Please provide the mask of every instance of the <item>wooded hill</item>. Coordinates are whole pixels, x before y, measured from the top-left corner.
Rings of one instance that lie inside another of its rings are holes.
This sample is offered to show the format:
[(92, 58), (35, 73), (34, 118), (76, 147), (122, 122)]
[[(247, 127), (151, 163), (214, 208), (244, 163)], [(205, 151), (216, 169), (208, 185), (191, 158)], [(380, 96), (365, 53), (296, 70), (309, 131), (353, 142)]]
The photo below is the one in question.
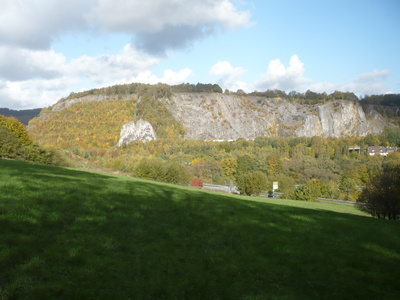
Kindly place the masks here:
[[(296, 119), (310, 111), (311, 118), (318, 119), (317, 113), (318, 105), (323, 105), (334, 117), (341, 114), (340, 109), (350, 107), (359, 113), (364, 100), (359, 100), (354, 94), (336, 92), (330, 95), (307, 92), (303, 94), (294, 92), (287, 95), (281, 91), (268, 91), (251, 95), (238, 91), (234, 93), (229, 91), (224, 92), (216, 85), (193, 85), (185, 84), (176, 86), (136, 84), (116, 86), (73, 94), (49, 108), (43, 109), (40, 115), (29, 123), (29, 133), (42, 147), (60, 149), (75, 160), (80, 157), (89, 161), (95, 166), (146, 178), (175, 183), (187, 184), (196, 177), (207, 183), (228, 184), (231, 180), (235, 183), (242, 174), (262, 173), (268, 183), (268, 189), (272, 189), (272, 181), (280, 181), (279, 189), (287, 197), (301, 199), (304, 195), (295, 193), (295, 186), (304, 185), (308, 194), (312, 194), (311, 198), (322, 197), (356, 200), (359, 193), (357, 186), (365, 185), (381, 168), (384, 157), (366, 155), (367, 146), (400, 146), (400, 130), (394, 124), (399, 121), (397, 104), (399, 94), (393, 96), (389, 106), (380, 105), (388, 96), (377, 96), (373, 103), (366, 97), (365, 109), (372, 110), (371, 119), (391, 125), (379, 133), (356, 137), (335, 138), (290, 136), (297, 125), (281, 127), (276, 130), (288, 133), (285, 137), (271, 136), (259, 136), (252, 140), (238, 139), (234, 141), (217, 142), (201, 140), (184, 139), (187, 129), (184, 125), (188, 120), (176, 119), (176, 111), (171, 110), (171, 104), (182, 95), (189, 95), (188, 103), (197, 98), (202, 112), (207, 112), (212, 120), (226, 120), (226, 112), (218, 111), (216, 107), (229, 97), (244, 104), (240, 107), (250, 114), (275, 105), (277, 112), (284, 104), (297, 110)], [(122, 125), (138, 118), (151, 122), (157, 134), (157, 140), (145, 143), (138, 141), (122, 147), (116, 147)], [(202, 118), (201, 113), (195, 113), (191, 123)], [(350, 151), (352, 146), (360, 146), (360, 152)], [(398, 154), (392, 154), (389, 159), (397, 159)], [(236, 119), (247, 117), (251, 121), (251, 116), (236, 116)], [(339, 98), (355, 98), (350, 100), (343, 100)], [(210, 127), (219, 125), (210, 123)], [(212, 99), (217, 99), (213, 105)]]
[(292, 92), (287, 95), (282, 91), (254, 92), (246, 95), (241, 91), (234, 93), (227, 91), (223, 93), (218, 85), (206, 84), (169, 86), (164, 84), (150, 85), (136, 83), (91, 90), (79, 93), (73, 93), (51, 107), (42, 110), (41, 115), (30, 122), (29, 130), (32, 135), (43, 144), (57, 147), (111, 147), (117, 143), (122, 125), (130, 121), (135, 121), (141, 118), (151, 123), (159, 139), (174, 139), (178, 138), (216, 140), (235, 140), (240, 138), (251, 139), (258, 137), (292, 136), (297, 137), (305, 136), (342, 137), (362, 136), (381, 133), (383, 128), (397, 123), (400, 118), (398, 107), (394, 106), (398, 97), (387, 106), (376, 104), (365, 104), (363, 110), (361, 106), (364, 100), (359, 101), (353, 93), (335, 92), (329, 95), (313, 93), (308, 90), (305, 94)]

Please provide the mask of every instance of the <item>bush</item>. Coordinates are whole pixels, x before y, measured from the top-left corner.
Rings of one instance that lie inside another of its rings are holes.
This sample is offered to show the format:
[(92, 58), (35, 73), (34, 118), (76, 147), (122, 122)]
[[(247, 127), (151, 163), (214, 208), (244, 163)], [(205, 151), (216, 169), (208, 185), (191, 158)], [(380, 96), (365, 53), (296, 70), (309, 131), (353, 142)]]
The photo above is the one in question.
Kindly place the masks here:
[(259, 171), (255, 172), (247, 173), (241, 175), (237, 177), (236, 181), (236, 185), (241, 194), (249, 195), (259, 195), (263, 190), (264, 192), (267, 188), (267, 179), (266, 175)]
[(0, 126), (0, 157), (7, 158), (16, 158), (21, 157), (23, 152), (23, 148), (20, 141), (18, 139), (12, 132), (5, 127), (1, 125)]
[(299, 188), (298, 186), (294, 192), (294, 199), (297, 200), (308, 201), (312, 201), (316, 199), (315, 194), (314, 196), (310, 188), (306, 185), (300, 185)]
[(297, 200), (309, 201), (313, 201), (320, 197), (326, 197), (329, 195), (328, 190), (326, 186), (321, 180), (317, 179), (311, 179), (304, 185), (300, 185), (294, 192), (294, 198)]
[(183, 184), (185, 185), (189, 183), (189, 175), (184, 166), (176, 162), (165, 161), (159, 158), (151, 158), (149, 159), (143, 159), (136, 167), (134, 171), (135, 175), (141, 178), (150, 179), (165, 182), (177, 184)]
[(201, 179), (197, 178), (196, 178), (194, 179), (193, 179), (191, 183), (192, 187), (201, 188), (203, 187), (203, 181)]

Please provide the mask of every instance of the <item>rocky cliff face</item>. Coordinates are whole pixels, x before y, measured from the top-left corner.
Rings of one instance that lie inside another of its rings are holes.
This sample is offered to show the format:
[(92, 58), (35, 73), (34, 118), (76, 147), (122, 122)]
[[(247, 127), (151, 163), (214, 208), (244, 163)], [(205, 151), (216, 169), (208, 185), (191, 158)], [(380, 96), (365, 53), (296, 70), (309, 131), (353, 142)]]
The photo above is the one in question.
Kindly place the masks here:
[[(240, 138), (253, 139), (261, 136), (274, 137), (278, 136), (309, 137), (315, 136), (330, 137), (364, 136), (371, 133), (376, 134), (382, 132), (383, 128), (391, 125), (371, 105), (365, 112), (358, 102), (343, 100), (330, 101), (313, 105), (302, 104), (297, 101), (291, 101), (284, 99), (273, 99), (257, 96), (214, 93), (175, 93), (169, 98), (158, 100), (164, 103), (173, 115), (175, 119), (182, 123), (186, 130), (185, 139), (210, 140), (235, 140)], [(156, 134), (151, 124), (140, 119), (137, 123), (131, 122), (124, 125), (117, 146), (136, 140), (148, 141), (156, 138)], [(98, 95), (91, 95), (79, 98), (63, 100), (54, 105), (51, 109), (41, 113), (37, 120), (44, 120), (51, 115), (57, 114), (64, 110), (74, 110), (73, 104), (80, 102), (109, 101), (116, 99), (112, 96)], [(137, 97), (133, 94), (117, 98), (122, 101), (137, 101)]]
[(134, 121), (124, 124), (121, 130), (120, 137), (117, 146), (121, 146), (125, 144), (128, 144), (134, 141), (143, 141), (147, 142), (156, 139), (156, 134), (152, 126), (149, 122), (148, 122), (141, 119), (135, 123)]
[(181, 93), (175, 95), (167, 102), (170, 110), (178, 120), (182, 122), (187, 131), (185, 138), (191, 139), (214, 140), (234, 140), (240, 138), (253, 139), (260, 136), (301, 136), (310, 137), (314, 136), (331, 137), (364, 136), (370, 133), (376, 134), (381, 132), (387, 124), (380, 115), (373, 111), (366, 115), (359, 103), (345, 100), (332, 101), (324, 104), (307, 105), (282, 99), (268, 99), (263, 97), (230, 95), (222, 94)]

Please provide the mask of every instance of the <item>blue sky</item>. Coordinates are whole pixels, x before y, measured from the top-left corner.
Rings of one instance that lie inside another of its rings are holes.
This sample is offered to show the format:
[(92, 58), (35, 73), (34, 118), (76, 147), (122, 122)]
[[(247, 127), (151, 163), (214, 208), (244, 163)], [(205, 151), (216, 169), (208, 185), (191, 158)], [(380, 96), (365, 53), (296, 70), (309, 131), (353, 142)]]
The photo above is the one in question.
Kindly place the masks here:
[(218, 83), (224, 89), (235, 91), (240, 88), (248, 92), (272, 89), (325, 92), (330, 93), (337, 90), (354, 92), (358, 96), (369, 94), (400, 93), (400, 0), (282, 0), (278, 1), (260, 0), (76, 0), (1, 0), (0, 5), (0, 107), (18, 109), (50, 106), (71, 93), (93, 88), (134, 82), (178, 84), (184, 82)]

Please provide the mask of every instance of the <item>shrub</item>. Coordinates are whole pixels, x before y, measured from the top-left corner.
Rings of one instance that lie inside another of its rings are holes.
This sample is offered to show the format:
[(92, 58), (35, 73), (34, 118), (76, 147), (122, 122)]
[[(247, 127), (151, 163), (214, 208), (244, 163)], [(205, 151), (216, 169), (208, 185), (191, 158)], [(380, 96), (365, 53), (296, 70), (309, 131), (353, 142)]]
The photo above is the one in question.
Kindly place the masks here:
[(197, 178), (193, 179), (191, 183), (192, 187), (201, 188), (203, 187), (203, 182), (200, 178)]
[(259, 195), (263, 190), (264, 192), (267, 188), (267, 179), (266, 175), (259, 171), (256, 172), (246, 173), (238, 176), (236, 180), (236, 185), (241, 194), (249, 195)]
[(296, 200), (311, 201), (315, 200), (317, 198), (313, 194), (310, 188), (306, 185), (300, 185), (299, 188), (298, 186), (294, 192), (294, 197)]
[(151, 158), (149, 159), (143, 159), (136, 167), (134, 171), (135, 175), (142, 178), (149, 179), (171, 183), (180, 184), (185, 184), (185, 185), (189, 183), (189, 175), (184, 166), (176, 162), (166, 161), (159, 158)]

